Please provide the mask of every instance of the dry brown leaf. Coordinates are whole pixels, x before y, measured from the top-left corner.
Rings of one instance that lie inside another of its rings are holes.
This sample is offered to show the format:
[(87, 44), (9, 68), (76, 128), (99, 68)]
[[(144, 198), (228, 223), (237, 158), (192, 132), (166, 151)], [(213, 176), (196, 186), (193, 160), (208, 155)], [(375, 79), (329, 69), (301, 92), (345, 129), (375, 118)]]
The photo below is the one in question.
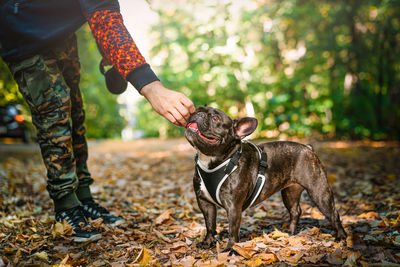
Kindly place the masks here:
[(56, 222), (55, 226), (54, 224), (53, 232), (53, 236), (60, 236), (64, 234), (64, 227), (62, 223), (60, 222)]
[(280, 237), (288, 238), (289, 236), (289, 234), (287, 233), (282, 232), (276, 229), (268, 235), (271, 236), (271, 238), (275, 239), (282, 238)]
[(308, 239), (302, 236), (290, 236), (288, 240), (290, 246), (297, 246), (301, 245), (301, 246), (307, 242), (308, 240)]
[(18, 234), (16, 238), (16, 241), (22, 242), (29, 241), (30, 239), (30, 237), (26, 235), (20, 234)]
[(52, 265), (52, 267), (72, 267), (72, 265), (68, 264), (67, 265), (68, 258), (69, 260), (69, 256), (68, 253), (60, 263), (56, 265)]
[(165, 236), (160, 232), (155, 229), (153, 229), (153, 231), (156, 235), (157, 237), (168, 243), (172, 243), (172, 240), (171, 240)]
[(171, 265), (174, 267), (174, 266), (178, 267), (189, 267), (193, 266), (196, 261), (196, 259), (192, 256), (188, 256), (179, 260), (171, 261)]
[(294, 255), (286, 258), (285, 261), (290, 263), (293, 264), (297, 264), (300, 259), (301, 259), (304, 254), (304, 252), (299, 252)]
[(255, 267), (260, 265), (264, 263), (263, 262), (260, 258), (258, 258), (251, 260), (243, 261), (244, 264), (246, 264), (246, 266)]
[(325, 255), (325, 253), (320, 253), (322, 254), (316, 254), (311, 256), (307, 256), (303, 257), (303, 260), (307, 262), (313, 263), (314, 264), (320, 261)]
[(174, 212), (173, 209), (168, 209), (158, 216), (154, 221), (155, 225), (166, 224), (170, 224), (174, 222), (175, 221), (171, 216), (172, 213)]
[(262, 253), (257, 255), (259, 257), (260, 257), (265, 264), (270, 264), (276, 261), (277, 261), (277, 256), (276, 258), (275, 254), (271, 253)]
[(343, 263), (343, 267), (349, 267), (358, 266), (357, 261), (357, 259), (361, 256), (360, 252), (353, 252), (348, 255), (346, 260), (344, 264)]
[(100, 218), (98, 218), (94, 220), (93, 220), (89, 218), (89, 221), (92, 226), (97, 229), (102, 227), (103, 225), (103, 220), (100, 216)]
[(204, 235), (206, 230), (205, 226), (202, 225), (194, 221), (190, 224), (189, 229), (184, 233), (184, 235), (190, 238), (195, 238)]
[(151, 256), (147, 250), (143, 245), (139, 254), (135, 260), (135, 263), (137, 263), (141, 265), (146, 266), (150, 265), (150, 264), (153, 260)]
[(62, 233), (66, 236), (70, 236), (74, 234), (74, 232), (73, 228), (68, 222), (64, 220), (63, 223), (63, 227), (64, 233)]
[(70, 225), (64, 220), (62, 223), (57, 221), (53, 228), (52, 233), (53, 237), (68, 236), (69, 236), (75, 233), (72, 226)]
[(38, 252), (33, 255), (38, 258), (43, 260), (48, 261), (49, 259), (47, 252), (43, 251), (42, 252)]
[(318, 219), (323, 219), (326, 217), (316, 208), (312, 208), (310, 212), (310, 216), (313, 218)]
[(337, 179), (337, 174), (331, 173), (332, 174), (328, 174), (328, 179), (331, 184), (335, 183)]
[(343, 253), (341, 248), (337, 248), (333, 253), (329, 254), (328, 253), (327, 260), (330, 264), (337, 265), (341, 264), (343, 263), (342, 256)]
[(181, 241), (177, 241), (179, 242), (175, 242), (172, 247), (169, 248), (170, 252), (173, 253), (183, 253), (187, 252), (188, 249), (186, 243), (185, 243)]
[(286, 261), (287, 258), (295, 254), (297, 252), (295, 251), (290, 250), (290, 248), (286, 247), (282, 248), (280, 248), (275, 251), (275, 254), (279, 261)]
[(358, 218), (362, 219), (371, 220), (380, 219), (380, 217), (378, 213), (376, 212), (370, 211), (372, 212), (363, 213), (358, 216)]
[(227, 262), (230, 257), (229, 256), (230, 252), (222, 252), (218, 255), (217, 260), (220, 262)]
[(231, 248), (234, 250), (239, 254), (244, 257), (248, 259), (252, 257), (256, 252), (254, 249), (256, 246), (255, 242), (251, 241), (247, 241), (247, 242), (238, 243), (234, 244), (235, 245)]

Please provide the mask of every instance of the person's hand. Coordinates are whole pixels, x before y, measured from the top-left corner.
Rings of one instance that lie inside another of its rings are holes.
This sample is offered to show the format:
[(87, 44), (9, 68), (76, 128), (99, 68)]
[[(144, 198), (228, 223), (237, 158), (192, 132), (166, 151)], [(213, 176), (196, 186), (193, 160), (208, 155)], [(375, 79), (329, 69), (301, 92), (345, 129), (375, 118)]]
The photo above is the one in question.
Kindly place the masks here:
[(175, 125), (185, 127), (188, 118), (190, 114), (195, 112), (195, 108), (191, 100), (181, 93), (165, 88), (160, 81), (155, 81), (148, 84), (143, 87), (140, 92), (149, 102), (152, 106), (154, 110)]

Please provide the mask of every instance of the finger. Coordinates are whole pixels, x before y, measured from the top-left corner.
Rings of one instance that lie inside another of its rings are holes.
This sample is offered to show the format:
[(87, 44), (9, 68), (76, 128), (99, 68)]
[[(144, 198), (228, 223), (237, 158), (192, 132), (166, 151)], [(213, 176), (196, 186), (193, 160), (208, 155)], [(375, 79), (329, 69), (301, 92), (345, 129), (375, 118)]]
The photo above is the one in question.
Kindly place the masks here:
[(195, 108), (193, 102), (185, 96), (181, 98), (180, 101), (189, 111), (190, 114), (195, 112)]
[(177, 108), (174, 108), (168, 111), (175, 119), (178, 124), (175, 125), (181, 126), (182, 126), (182, 127), (186, 125), (186, 121), (183, 116), (179, 113), (180, 112), (175, 109)]
[(172, 114), (168, 113), (164, 114), (166, 115), (163, 115), (167, 120), (174, 124), (178, 126), (180, 126), (176, 119), (174, 118)]
[(190, 115), (189, 110), (183, 105), (179, 103), (180, 104), (177, 104), (175, 108), (177, 109), (177, 110), (182, 116), (185, 120), (185, 124)]

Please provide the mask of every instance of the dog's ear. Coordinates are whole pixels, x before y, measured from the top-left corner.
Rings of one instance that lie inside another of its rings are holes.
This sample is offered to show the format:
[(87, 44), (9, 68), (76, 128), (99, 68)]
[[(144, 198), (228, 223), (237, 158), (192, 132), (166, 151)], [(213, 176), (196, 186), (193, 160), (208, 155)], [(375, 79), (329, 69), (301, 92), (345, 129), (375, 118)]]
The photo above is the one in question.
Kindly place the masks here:
[(247, 136), (254, 132), (258, 124), (258, 122), (256, 118), (250, 117), (243, 117), (245, 118), (235, 119), (234, 118), (233, 123), (234, 129), (237, 135), (242, 139)]

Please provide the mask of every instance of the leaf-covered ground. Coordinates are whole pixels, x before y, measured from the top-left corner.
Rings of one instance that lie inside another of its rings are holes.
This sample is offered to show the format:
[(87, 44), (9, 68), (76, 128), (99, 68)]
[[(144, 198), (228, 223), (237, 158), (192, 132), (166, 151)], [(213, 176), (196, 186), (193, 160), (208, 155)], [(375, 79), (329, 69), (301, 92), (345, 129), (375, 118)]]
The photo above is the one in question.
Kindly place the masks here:
[(127, 225), (112, 230), (97, 221), (92, 223), (103, 233), (103, 238), (95, 243), (75, 244), (68, 239), (70, 231), (67, 225), (54, 224), (52, 204), (46, 191), (45, 170), (37, 151), (30, 154), (20, 154), (0, 153), (0, 266), (143, 266), (148, 265), (165, 266), (255, 266), (270, 264), (278, 266), (295, 265), (318, 266), (344, 265), (349, 266), (400, 266), (400, 149), (397, 143), (360, 143), (328, 142), (314, 143), (314, 147), (326, 167), (335, 192), (336, 204), (349, 237), (346, 242), (335, 242), (332, 229), (307, 196), (303, 194), (301, 206), (303, 213), (296, 236), (288, 236), (288, 213), (284, 207), (279, 193), (259, 205), (244, 212), (241, 230), (241, 242), (235, 245), (236, 254), (230, 255), (222, 252), (227, 242), (227, 223), (225, 211), (218, 210), (218, 227), (219, 241), (216, 248), (209, 250), (197, 249), (196, 244), (206, 234), (202, 216), (197, 206), (192, 186), (193, 162), (194, 152), (184, 139), (162, 141), (151, 139), (125, 143), (119, 141), (93, 142), (90, 146), (90, 170), (96, 181), (92, 188), (96, 196), (103, 205), (126, 219)]

